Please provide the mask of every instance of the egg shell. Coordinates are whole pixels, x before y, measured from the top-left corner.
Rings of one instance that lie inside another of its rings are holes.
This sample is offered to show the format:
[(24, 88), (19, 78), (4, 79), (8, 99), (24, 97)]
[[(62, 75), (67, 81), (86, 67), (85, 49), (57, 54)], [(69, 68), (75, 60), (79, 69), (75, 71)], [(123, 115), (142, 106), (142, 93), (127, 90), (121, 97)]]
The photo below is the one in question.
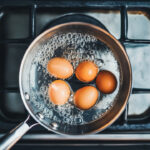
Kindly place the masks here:
[(49, 73), (53, 76), (57, 78), (64, 79), (66, 79), (72, 76), (73, 72), (73, 67), (69, 61), (64, 58), (58, 57), (54, 57), (56, 58), (53, 58), (48, 62), (47, 69)]
[(113, 73), (109, 72), (111, 71), (102, 70), (104, 71), (100, 71), (96, 79), (96, 85), (99, 90), (103, 93), (108, 94), (112, 93), (116, 88), (117, 86), (117, 82), (116, 78)]
[(50, 101), (51, 101), (56, 105), (64, 105), (68, 100), (70, 96), (70, 87), (67, 82), (66, 82), (62, 80), (56, 80), (52, 82), (49, 86), (48, 92)]
[(99, 94), (98, 90), (94, 87), (92, 86), (85, 86), (85, 87), (78, 89), (74, 95), (74, 104), (80, 109), (85, 110), (89, 109), (94, 106), (98, 98)]
[(98, 72), (98, 67), (93, 62), (89, 61), (84, 61), (80, 63), (77, 67), (75, 72), (76, 76), (80, 81), (85, 82), (90, 82), (94, 80)]

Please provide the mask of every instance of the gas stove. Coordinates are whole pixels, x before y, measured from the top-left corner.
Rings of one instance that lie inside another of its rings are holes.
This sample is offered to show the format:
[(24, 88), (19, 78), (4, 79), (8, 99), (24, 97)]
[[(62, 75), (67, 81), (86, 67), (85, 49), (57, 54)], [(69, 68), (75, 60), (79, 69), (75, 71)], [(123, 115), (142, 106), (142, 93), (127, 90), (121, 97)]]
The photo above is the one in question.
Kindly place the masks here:
[(70, 146), (75, 145), (97, 145), (101, 144), (103, 145), (108, 144), (112, 145), (123, 144), (150, 144), (150, 68), (150, 2), (148, 1), (110, 1), (112, 0), (104, 1), (99, 0), (73, 1), (66, 0), (58, 1), (60, 0), (39, 1), (41, 0), (31, 1), (5, 0), (7, 1), (0, 1), (0, 77), (0, 136), (7, 132), (18, 124), (18, 123), (26, 118), (27, 113), (22, 102), (19, 90), (18, 78), (19, 74), (19, 69), (22, 58), (27, 48), (32, 41), (38, 35), (46, 29), (52, 26), (56, 25), (56, 20), (59, 24), (59, 19), (71, 14), (83, 16), (85, 15), (94, 20), (96, 19), (99, 26), (103, 26), (107, 30), (121, 42), (125, 48), (131, 63), (133, 75), (132, 92), (125, 110), (118, 120), (112, 125), (104, 131), (94, 135), (63, 137), (54, 133), (49, 132), (39, 125), (26, 134), (19, 143), (24, 145), (33, 143), (52, 145), (66, 145)]

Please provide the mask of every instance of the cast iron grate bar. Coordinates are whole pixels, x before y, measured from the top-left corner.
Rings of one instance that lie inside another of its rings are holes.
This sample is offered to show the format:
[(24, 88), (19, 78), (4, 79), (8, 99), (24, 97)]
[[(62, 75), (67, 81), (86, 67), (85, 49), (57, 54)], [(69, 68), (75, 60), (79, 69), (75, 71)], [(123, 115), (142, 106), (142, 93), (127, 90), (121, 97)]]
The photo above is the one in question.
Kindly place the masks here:
[(0, 39), (0, 44), (30, 44), (28, 43), (32, 42), (33, 38), (27, 38), (25, 39), (7, 39), (3, 40), (5, 39), (1, 40)]
[[(126, 6), (122, 6), (120, 10), (121, 20), (120, 24), (121, 26), (121, 35), (120, 42), (124, 41), (127, 37), (128, 25), (128, 19)], [(127, 105), (123, 113), (119, 119), (121, 124), (125, 124), (127, 122), (128, 118), (128, 105)]]
[(38, 6), (34, 5), (33, 5), (31, 9), (30, 18), (30, 29), (31, 37), (34, 38), (35, 38), (36, 34), (36, 7)]
[(150, 89), (140, 88), (133, 88), (132, 90), (132, 94), (150, 94)]
[(5, 88), (0, 88), (0, 93), (19, 93), (20, 91), (19, 92), (19, 87), (7, 87)]
[(125, 38), (127, 39), (121, 39), (119, 40), (125, 44), (129, 44), (127, 43), (134, 44), (150, 44), (150, 40), (140, 39), (129, 39)]
[(95, 8), (109, 7), (110, 8), (119, 7), (123, 5), (126, 5), (134, 7), (140, 6), (141, 7), (148, 7), (150, 5), (150, 1), (148, 0), (138, 0), (134, 1), (130, 0), (131, 1), (123, 0), (115, 0), (117, 1), (111, 0), (97, 0), (91, 1), (93, 0), (87, 0), (83, 1), (79, 0), (73, 1), (75, 0), (62, 0), (64, 1), (56, 0), (45, 0), (44, 2), (41, 0), (28, 0), (24, 1), (16, 0), (10, 1), (12, 0), (4, 0), (6, 1), (1, 0), (0, 3), (0, 5), (11, 6), (26, 6), (33, 5), (33, 3), (36, 4), (41, 7), (48, 7), (52, 8), (57, 7), (62, 8), (60, 7), (67, 8), (73, 7), (71, 8), (91, 7), (94, 9)]
[(127, 36), (128, 28), (128, 21), (127, 10), (125, 6), (122, 6), (121, 9), (121, 13), (120, 11), (121, 15), (121, 40), (120, 38), (121, 41), (126, 40)]

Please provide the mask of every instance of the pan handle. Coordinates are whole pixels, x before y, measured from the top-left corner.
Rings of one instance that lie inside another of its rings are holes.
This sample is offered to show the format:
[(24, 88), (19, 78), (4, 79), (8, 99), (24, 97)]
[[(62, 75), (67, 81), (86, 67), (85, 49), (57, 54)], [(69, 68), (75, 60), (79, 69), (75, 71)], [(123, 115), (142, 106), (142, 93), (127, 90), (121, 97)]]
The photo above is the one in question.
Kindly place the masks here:
[(22, 136), (29, 130), (34, 126), (38, 124), (39, 123), (31, 123), (30, 118), (32, 117), (28, 116), (26, 120), (18, 125), (17, 127), (12, 130), (7, 134), (0, 140), (0, 150), (8, 150), (13, 146), (14, 146), (16, 142), (20, 139), (21, 139)]

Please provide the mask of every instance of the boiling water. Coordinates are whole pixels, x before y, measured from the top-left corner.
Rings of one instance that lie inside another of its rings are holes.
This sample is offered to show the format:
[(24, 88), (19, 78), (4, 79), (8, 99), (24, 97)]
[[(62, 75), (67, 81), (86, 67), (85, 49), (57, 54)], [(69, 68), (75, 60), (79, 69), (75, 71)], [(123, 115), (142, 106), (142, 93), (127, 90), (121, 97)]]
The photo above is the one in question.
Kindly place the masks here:
[[(88, 123), (100, 118), (102, 116), (110, 109), (114, 102), (114, 100), (117, 95), (119, 88), (119, 80), (120, 76), (119, 72), (119, 67), (117, 62), (110, 49), (104, 44), (91, 35), (78, 33), (73, 33), (69, 32), (71, 33), (58, 34), (51, 37), (45, 41), (36, 49), (37, 53), (33, 59), (30, 74), (30, 78), (31, 100), (33, 104), (36, 109), (36, 111), (43, 115), (43, 117), (50, 120), (50, 122), (55, 122), (60, 123), (62, 122), (71, 125), (75, 125), (79, 124), (79, 125)], [(70, 84), (71, 90), (71, 95), (68, 102), (64, 105), (60, 106), (55, 105), (49, 100), (48, 93), (48, 87), (50, 83), (56, 79), (48, 73), (47, 68), (48, 61), (54, 57), (61, 57), (65, 58), (70, 61), (74, 68), (75, 69), (79, 63), (85, 60), (89, 60), (94, 62), (99, 68), (99, 70), (108, 70), (112, 72), (116, 77), (118, 82), (116, 90), (111, 94), (103, 95), (105, 94), (100, 93), (99, 99), (94, 107), (88, 110), (81, 110), (75, 107), (73, 100), (73, 96), (75, 91), (79, 88), (84, 86), (89, 85), (95, 86), (95, 82), (90, 82), (92, 83), (86, 84), (82, 83), (76, 79), (74, 75), (70, 78), (65, 81)]]

